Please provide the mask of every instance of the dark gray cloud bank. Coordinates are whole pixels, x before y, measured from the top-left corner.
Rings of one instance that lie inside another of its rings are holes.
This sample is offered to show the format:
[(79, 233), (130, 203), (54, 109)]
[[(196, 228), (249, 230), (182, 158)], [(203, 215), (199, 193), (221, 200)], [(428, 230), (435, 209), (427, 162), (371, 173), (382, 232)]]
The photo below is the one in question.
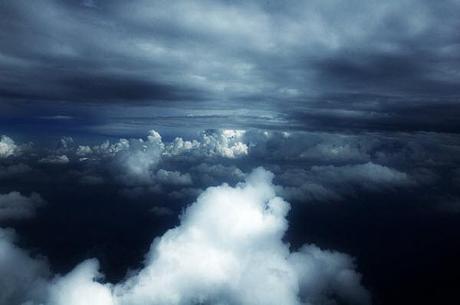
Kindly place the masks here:
[[(35, 120), (57, 125), (63, 118), (76, 120), (70, 126), (118, 135), (127, 129), (140, 135), (151, 125), (162, 119), (173, 124), (191, 117), (190, 125), (207, 124), (205, 128), (226, 127), (221, 125), (239, 124), (308, 129), (436, 131), (458, 132), (459, 63), (458, 12), (460, 2), (455, 0), (439, 1), (404, 0), (400, 1), (176, 1), (94, 1), (89, 6), (83, 1), (3, 1), (0, 8), (1, 19), (0, 87), (3, 118), (13, 125), (22, 117), (22, 123), (38, 124)], [(245, 110), (245, 116), (235, 110)]]
[(450, 304), (457, 293), (460, 247), (460, 102), (459, 0), (339, 1), (177, 1), (19, 0), (0, 2), (0, 305), (174, 305), (211, 304), (215, 305)]

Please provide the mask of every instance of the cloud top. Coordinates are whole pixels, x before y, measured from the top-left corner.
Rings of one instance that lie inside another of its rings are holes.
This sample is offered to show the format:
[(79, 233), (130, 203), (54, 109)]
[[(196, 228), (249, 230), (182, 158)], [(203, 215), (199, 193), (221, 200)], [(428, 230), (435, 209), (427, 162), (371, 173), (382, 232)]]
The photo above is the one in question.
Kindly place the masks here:
[(326, 304), (336, 298), (356, 304), (369, 304), (369, 295), (360, 282), (360, 276), (355, 270), (353, 260), (345, 254), (322, 250), (313, 245), (306, 245), (298, 251), (292, 251), (282, 240), (288, 226), (286, 216), (290, 208), (288, 203), (276, 195), (272, 182), (273, 174), (259, 167), (249, 175), (245, 182), (233, 187), (226, 184), (209, 188), (199, 196), (196, 202), (189, 207), (181, 217), (181, 224), (155, 240), (146, 256), (144, 267), (124, 282), (115, 285), (101, 284), (97, 260), (84, 261), (68, 274), (57, 279), (49, 286), (49, 305), (78, 305), (82, 304), (115, 305), (166, 304), (170, 305), (195, 304), (293, 305), (308, 304)]
[(15, 152), (17, 152), (18, 148), (14, 141), (10, 137), (3, 135), (1, 136), (0, 137), (0, 158), (6, 158), (10, 156), (14, 155)]
[(180, 224), (154, 240), (145, 258), (144, 266), (125, 280), (115, 284), (104, 283), (97, 259), (83, 261), (70, 272), (50, 279), (47, 264), (42, 260), (31, 256), (14, 245), (14, 233), (0, 228), (0, 284), (3, 288), (0, 294), (0, 304), (55, 305), (169, 305), (214, 304), (271, 305), (330, 304), (335, 301), (343, 301), (355, 304), (370, 304), (369, 294), (361, 284), (361, 275), (356, 272), (353, 259), (346, 254), (321, 249), (314, 245), (305, 245), (294, 252), (282, 239), (288, 227), (287, 214), (291, 206), (275, 194), (275, 186), (271, 183), (274, 175), (262, 168), (257, 168), (242, 182), (233, 187), (226, 184), (208, 188), (183, 213)]

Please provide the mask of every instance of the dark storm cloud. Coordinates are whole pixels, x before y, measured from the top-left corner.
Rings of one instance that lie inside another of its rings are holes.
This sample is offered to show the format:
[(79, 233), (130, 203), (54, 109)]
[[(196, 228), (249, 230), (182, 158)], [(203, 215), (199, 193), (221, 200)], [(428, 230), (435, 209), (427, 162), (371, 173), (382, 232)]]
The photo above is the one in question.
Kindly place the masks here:
[(325, 97), (312, 103), (305, 109), (291, 112), (291, 125), (301, 125), (308, 129), (317, 130), (317, 129), (330, 131), (347, 130), (351, 132), (368, 131), (394, 131), (421, 132), (426, 131), (452, 133), (458, 133), (460, 129), (460, 123), (457, 118), (460, 114), (460, 106), (455, 98), (418, 98), (399, 96), (365, 95), (349, 94)]
[[(120, 103), (134, 109), (140, 102), (152, 106), (175, 101), (176, 109), (200, 107), (205, 100), (215, 109), (227, 108), (229, 104), (244, 108), (256, 107), (286, 113), (287, 106), (295, 112), (294, 118), (307, 112), (317, 117), (297, 120), (296, 128), (322, 128), (325, 124), (314, 122), (324, 116), (318, 112), (332, 94), (339, 102), (328, 104), (337, 118), (344, 119), (344, 125), (355, 125), (359, 128), (399, 129), (430, 130), (458, 132), (458, 123), (433, 120), (424, 125), (430, 110), (441, 104), (435, 116), (449, 116), (451, 108), (458, 113), (459, 79), (459, 37), (456, 31), (459, 25), (455, 12), (460, 9), (458, 1), (348, 1), (288, 1), (272, 3), (229, 1), (166, 2), (162, 1), (61, 1), (43, 0), (34, 2), (18, 1), (2, 1), (1, 8), (0, 96), (3, 102), (36, 101), (58, 101)], [(365, 118), (350, 117), (349, 113), (360, 110), (355, 103), (356, 98), (368, 107)], [(381, 101), (376, 104), (371, 96), (381, 96)]]

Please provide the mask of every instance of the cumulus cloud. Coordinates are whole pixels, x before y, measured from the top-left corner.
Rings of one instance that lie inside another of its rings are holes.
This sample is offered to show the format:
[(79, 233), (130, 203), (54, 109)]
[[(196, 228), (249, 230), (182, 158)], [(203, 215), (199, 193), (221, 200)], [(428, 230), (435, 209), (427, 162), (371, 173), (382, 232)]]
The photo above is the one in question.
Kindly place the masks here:
[(18, 150), (18, 146), (15, 144), (14, 140), (7, 136), (3, 135), (1, 136), (0, 137), (0, 158), (6, 158), (15, 154)]
[(0, 194), (0, 221), (4, 220), (15, 219), (21, 219), (30, 218), (34, 216), (37, 208), (45, 203), (39, 194), (33, 193), (29, 196), (25, 196), (18, 192), (11, 192), (6, 194)]
[(56, 278), (49, 288), (49, 296), (46, 305), (85, 305), (89, 304), (98, 305), (115, 305), (114, 299), (110, 290), (110, 286), (102, 284), (96, 281), (101, 278), (101, 274), (98, 272), (99, 264), (96, 259), (91, 259), (79, 264), (76, 268), (65, 276)]
[(55, 159), (63, 154), (72, 160), (77, 159), (84, 161), (115, 161), (106, 163), (119, 164), (118, 170), (123, 169), (130, 174), (148, 177), (153, 176), (160, 163), (169, 162), (186, 162), (202, 164), (229, 166), (236, 166), (238, 161), (248, 159), (260, 165), (295, 161), (308, 165), (336, 165), (355, 164), (372, 162), (389, 166), (404, 166), (408, 161), (418, 167), (435, 166), (455, 166), (460, 160), (460, 141), (455, 135), (428, 133), (382, 134), (378, 133), (353, 135), (343, 133), (295, 131), (286, 132), (257, 129), (242, 130), (224, 129), (209, 129), (196, 135), (192, 140), (179, 137), (165, 142), (157, 131), (152, 130), (143, 138), (120, 139), (115, 142), (106, 141), (98, 145), (78, 145), (68, 137), (60, 140), (59, 148), (48, 151), (49, 159)]
[(166, 155), (173, 156), (190, 154), (197, 157), (220, 157), (233, 159), (244, 156), (248, 154), (248, 147), (246, 143), (244, 143), (244, 136), (245, 132), (244, 130), (222, 129), (210, 129), (201, 133), (199, 140), (188, 141), (179, 137), (175, 138), (173, 142), (166, 146)]
[(202, 142), (201, 147), (210, 155), (216, 155), (229, 158), (235, 158), (240, 156), (247, 155), (248, 151), (248, 146), (244, 143), (240, 141), (244, 135), (245, 131), (241, 130), (231, 130), (225, 129), (223, 130), (218, 130), (217, 132), (214, 130), (207, 131), (202, 134)]
[(83, 156), (90, 155), (92, 152), (92, 150), (90, 146), (87, 146), (82, 145), (78, 146), (76, 153), (77, 156)]
[(43, 158), (39, 160), (40, 163), (55, 164), (66, 164), (70, 162), (70, 159), (65, 155), (52, 155)]
[(119, 171), (121, 168), (121, 175), (118, 177), (127, 184), (150, 184), (152, 181), (153, 175), (152, 171), (160, 161), (162, 152), (164, 146), (162, 142), (161, 137), (156, 131), (150, 131), (147, 140), (139, 139), (131, 139), (128, 141), (121, 141), (123, 144), (122, 148), (115, 147), (115, 165)]
[[(98, 145), (77, 145), (72, 138), (66, 137), (61, 139), (58, 149), (50, 156), (40, 159), (41, 163), (63, 164), (69, 161), (69, 156), (78, 158), (81, 162), (93, 161), (104, 162), (111, 166), (112, 170), (118, 181), (128, 185), (149, 185), (153, 184), (188, 185), (192, 184), (192, 177), (187, 173), (183, 174), (179, 171), (160, 168), (160, 164), (169, 161), (191, 161), (207, 159), (237, 159), (248, 155), (249, 149), (244, 140), (245, 130), (215, 129), (200, 133), (198, 140), (185, 140), (179, 137), (170, 142), (163, 142), (161, 135), (156, 130), (151, 130), (145, 138), (120, 139), (114, 143), (106, 141)], [(62, 155), (55, 154), (58, 152), (62, 153)]]
[(107, 141), (99, 145), (90, 146), (86, 145), (80, 145), (76, 147), (68, 145), (60, 145), (67, 148), (65, 151), (76, 154), (78, 156), (92, 156), (94, 157), (113, 156), (124, 151), (137, 150), (142, 150), (148, 154), (152, 149), (157, 150), (157, 153), (166, 157), (185, 156), (190, 155), (196, 157), (219, 157), (232, 159), (244, 156), (248, 154), (248, 147), (244, 140), (245, 130), (221, 129), (209, 129), (200, 133), (198, 139), (190, 140), (185, 140), (180, 137), (176, 137), (173, 141), (164, 143), (160, 134), (154, 130), (150, 130), (145, 139), (140, 138), (122, 139), (113, 144)]
[(271, 173), (259, 168), (250, 174), (245, 182), (232, 187), (226, 184), (209, 188), (199, 196), (196, 202), (189, 207), (181, 217), (181, 224), (155, 240), (145, 260), (145, 266), (125, 281), (114, 285), (101, 283), (98, 262), (94, 259), (83, 262), (68, 274), (56, 278), (49, 284), (47, 305), (69, 305), (92, 304), (96, 305), (187, 304), (224, 304), (267, 305), (328, 304), (335, 299), (343, 300), (354, 304), (369, 304), (369, 293), (361, 286), (361, 276), (356, 272), (353, 260), (346, 254), (321, 249), (313, 245), (306, 245), (297, 251), (292, 251), (282, 239), (288, 227), (286, 216), (290, 207), (282, 198), (276, 196)]
[[(336, 301), (343, 301), (355, 304), (370, 304), (369, 294), (361, 283), (361, 276), (356, 271), (353, 259), (348, 255), (334, 251), (324, 250), (314, 245), (305, 245), (295, 252), (283, 241), (288, 225), (286, 217), (290, 208), (289, 204), (281, 198), (276, 196), (275, 187), (272, 183), (273, 174), (259, 167), (246, 177), (246, 181), (233, 187), (226, 184), (206, 189), (192, 205), (188, 207), (181, 217), (181, 224), (154, 240), (145, 258), (144, 267), (133, 273), (124, 281), (114, 284), (104, 283), (97, 259), (85, 260), (67, 274), (55, 276), (51, 280), (46, 262), (39, 258), (34, 258), (14, 245), (13, 235), (9, 230), (0, 229), (0, 270), (2, 274), (0, 281), (0, 305), (24, 304), (37, 305), (114, 305), (175, 304), (219, 304), (270, 305), (330, 304)], [(170, 215), (170, 209), (158, 207), (151, 211), (158, 215)]]
[[(166, 190), (172, 198), (187, 198), (200, 193), (203, 186), (216, 185), (224, 181), (235, 183), (243, 181), (246, 175), (244, 171), (248, 164), (268, 167), (279, 174), (278, 181), (283, 187), (280, 194), (291, 199), (308, 200), (337, 200), (357, 190), (378, 191), (384, 189), (435, 183), (436, 171), (433, 167), (458, 162), (456, 153), (460, 146), (456, 138), (450, 137), (438, 142), (429, 141), (429, 135), (422, 134), (410, 135), (355, 135), (319, 132), (287, 132), (259, 130), (212, 129), (199, 133), (195, 139), (186, 140), (180, 137), (165, 142), (158, 132), (152, 130), (143, 138), (120, 139), (114, 142), (106, 141), (97, 145), (79, 145), (70, 137), (61, 138), (57, 149), (44, 150), (45, 156), (38, 162), (52, 164), (64, 164), (71, 160), (79, 160), (77, 166), (82, 166), (84, 171), (74, 171), (73, 175), (83, 184), (102, 184), (107, 181), (124, 185), (122, 193), (133, 198), (150, 193), (159, 193)], [(25, 170), (28, 165), (13, 164), (0, 166), (0, 177), (14, 176), (14, 172)], [(409, 169), (404, 165), (410, 161), (415, 165)], [(38, 157), (33, 154), (23, 154), (32, 159)], [(443, 164), (438, 161), (438, 155), (442, 156)]]
[[(72, 179), (76, 178), (83, 185), (111, 183), (121, 184), (124, 188), (119, 192), (133, 199), (154, 193), (166, 192), (169, 198), (181, 199), (192, 198), (201, 192), (204, 187), (225, 182), (236, 183), (244, 180), (248, 166), (265, 166), (277, 173), (280, 193), (289, 199), (306, 201), (313, 200), (318, 201), (339, 200), (360, 190), (376, 192), (390, 189), (435, 184), (439, 176), (437, 166), (451, 166), (459, 161), (460, 142), (454, 136), (445, 136), (437, 141), (432, 140), (431, 134), (411, 134), (397, 135), (367, 134), (359, 135), (319, 132), (286, 132), (255, 129), (246, 130), (212, 129), (197, 134), (194, 139), (177, 138), (165, 141), (158, 132), (151, 129), (144, 138), (120, 139), (114, 142), (106, 141), (96, 145), (80, 145), (69, 137), (62, 138), (56, 148), (40, 150), (24, 150), (22, 163), (0, 165), (0, 178), (15, 177), (32, 168), (26, 163), (37, 158), (40, 163), (55, 164), (64, 164), (71, 160), (80, 160), (73, 165), (83, 168), (69, 172)], [(410, 162), (413, 166), (407, 167)]]

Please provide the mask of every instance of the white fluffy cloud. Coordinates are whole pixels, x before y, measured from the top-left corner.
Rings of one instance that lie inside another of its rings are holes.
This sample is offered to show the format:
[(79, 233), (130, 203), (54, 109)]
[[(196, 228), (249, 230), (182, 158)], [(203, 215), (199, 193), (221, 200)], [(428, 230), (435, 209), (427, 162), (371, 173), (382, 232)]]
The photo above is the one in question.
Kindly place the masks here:
[(0, 137), (0, 158), (6, 158), (13, 155), (14, 154), (18, 151), (18, 147), (15, 143), (10, 137), (3, 135), (1, 136)]
[(33, 193), (28, 197), (23, 195), (18, 192), (11, 192), (6, 194), (0, 194), (0, 220), (17, 219), (21, 219), (33, 217), (35, 213), (36, 208), (44, 204), (44, 201), (39, 194)]
[(127, 142), (121, 141), (125, 145), (117, 149), (115, 155), (115, 163), (117, 170), (121, 170), (121, 174), (119, 178), (127, 184), (151, 184), (153, 177), (152, 171), (161, 160), (161, 156), (164, 146), (162, 142), (161, 137), (156, 131), (150, 131), (147, 140), (139, 139), (132, 139)]
[(51, 284), (48, 290), (49, 292), (48, 300), (45, 305), (86, 305), (90, 304), (95, 305), (114, 305), (115, 303), (114, 298), (110, 289), (110, 286), (101, 284), (96, 281), (101, 277), (100, 273), (98, 272), (99, 264), (96, 259), (91, 259), (80, 264), (72, 271), (65, 276), (56, 278)]
[(43, 260), (32, 257), (27, 253), (13, 245), (14, 239), (11, 231), (0, 229), (0, 305), (24, 304), (31, 305), (156, 305), (220, 304), (267, 305), (333, 304), (335, 300), (343, 300), (353, 304), (368, 304), (370, 300), (368, 292), (362, 287), (360, 274), (356, 272), (353, 259), (346, 254), (321, 249), (314, 245), (305, 245), (297, 251), (292, 251), (282, 239), (288, 227), (286, 216), (290, 208), (289, 204), (275, 194), (275, 187), (272, 183), (273, 174), (259, 167), (247, 177), (245, 182), (233, 187), (226, 184), (206, 189), (182, 216), (180, 225), (154, 240), (146, 257), (144, 267), (121, 283), (109, 284), (103, 282), (103, 276), (99, 271), (99, 262), (95, 259), (86, 260), (77, 266), (70, 273), (50, 279), (47, 265)]
[(245, 130), (220, 129), (207, 130), (201, 133), (199, 140), (188, 141), (178, 137), (172, 142), (167, 144), (166, 147), (165, 154), (169, 156), (174, 156), (186, 154), (189, 154), (196, 157), (219, 157), (232, 159), (244, 156), (248, 154), (248, 147), (244, 140)]
[[(109, 159), (114, 168), (118, 180), (129, 185), (144, 185), (156, 183), (161, 183), (177, 185), (188, 185), (192, 183), (192, 179), (189, 174), (183, 174), (177, 171), (168, 171), (164, 169), (157, 169), (160, 162), (171, 159), (189, 160), (191, 157), (199, 159), (213, 157), (231, 159), (242, 157), (248, 155), (248, 146), (243, 142), (245, 132), (241, 130), (208, 130), (200, 134), (200, 139), (190, 141), (180, 138), (176, 138), (171, 142), (164, 143), (161, 136), (158, 132), (151, 130), (145, 139), (141, 138), (135, 139), (121, 139), (117, 142), (112, 144), (107, 141), (101, 144), (90, 147), (81, 145), (77, 146), (73, 143), (69, 146), (68, 141), (64, 141), (65, 145), (60, 145), (68, 155), (75, 155), (80, 161)], [(42, 162), (57, 163), (63, 158), (42, 158)]]
[(172, 157), (184, 155), (191, 155), (195, 157), (220, 157), (232, 159), (244, 156), (248, 154), (248, 146), (244, 141), (245, 130), (220, 129), (213, 129), (204, 131), (200, 134), (198, 139), (192, 140), (185, 140), (179, 136), (172, 141), (164, 143), (160, 134), (154, 130), (149, 131), (146, 139), (121, 139), (117, 142), (113, 144), (107, 141), (99, 145), (91, 146), (80, 145), (76, 147), (67, 146), (72, 152), (78, 156), (92, 157), (103, 157), (114, 156), (125, 151), (142, 151), (146, 153), (152, 153), (151, 149), (155, 149), (154, 155), (159, 154), (165, 157)]
[(52, 156), (48, 156), (39, 160), (40, 163), (55, 164), (66, 164), (70, 162), (70, 159), (65, 155), (50, 155)]
[(56, 278), (49, 287), (48, 305), (92, 305), (199, 304), (223, 304), (266, 305), (329, 304), (335, 297), (356, 304), (365, 304), (369, 302), (368, 292), (360, 285), (360, 276), (354, 269), (353, 260), (345, 254), (323, 250), (313, 245), (306, 245), (293, 253), (282, 240), (288, 226), (286, 216), (289, 210), (289, 204), (275, 194), (271, 173), (259, 168), (249, 175), (245, 183), (232, 187), (225, 184), (207, 189), (186, 211), (182, 217), (180, 226), (170, 230), (154, 241), (146, 258), (145, 265), (138, 273), (124, 282), (114, 285), (100, 283), (97, 260), (89, 260), (82, 263), (67, 275)]

